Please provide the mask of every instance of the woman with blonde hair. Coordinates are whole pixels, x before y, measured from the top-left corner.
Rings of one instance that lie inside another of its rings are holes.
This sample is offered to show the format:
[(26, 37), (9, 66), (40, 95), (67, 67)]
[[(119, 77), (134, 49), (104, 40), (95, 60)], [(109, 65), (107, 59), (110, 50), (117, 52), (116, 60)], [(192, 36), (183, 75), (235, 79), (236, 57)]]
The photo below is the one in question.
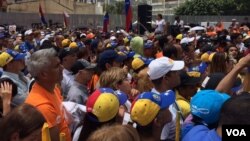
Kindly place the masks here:
[(117, 67), (113, 67), (107, 70), (102, 73), (99, 80), (100, 86), (101, 87), (106, 87), (111, 88), (115, 90), (120, 90), (126, 94), (129, 95), (131, 91), (131, 87), (130, 83), (127, 78), (127, 73), (124, 69)]
[(144, 92), (151, 91), (152, 87), (153, 89), (153, 84), (149, 78), (147, 73), (148, 69), (147, 67), (143, 69), (136, 75), (137, 84), (136, 85), (136, 89), (140, 91), (141, 93)]
[(140, 139), (137, 131), (132, 126), (128, 125), (115, 125), (111, 126), (105, 126), (96, 131), (89, 137), (87, 141), (140, 141)]

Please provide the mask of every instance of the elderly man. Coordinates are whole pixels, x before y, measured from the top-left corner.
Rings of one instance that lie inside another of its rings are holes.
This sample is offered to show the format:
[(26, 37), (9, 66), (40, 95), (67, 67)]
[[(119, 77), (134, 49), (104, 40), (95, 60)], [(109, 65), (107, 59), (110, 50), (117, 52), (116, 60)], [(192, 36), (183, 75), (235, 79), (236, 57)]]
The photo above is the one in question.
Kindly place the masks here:
[(62, 80), (63, 77), (62, 72), (63, 68), (57, 55), (57, 52), (52, 48), (40, 50), (32, 54), (30, 58), (27, 61), (27, 66), (30, 73), (35, 79), (35, 82), (25, 102), (32, 105), (38, 109), (42, 113), (45, 118), (50, 130), (51, 140), (55, 141), (59, 141), (59, 133), (66, 133), (66, 141), (71, 141), (71, 137), (69, 128), (66, 120), (64, 116), (64, 112), (62, 108), (62, 98), (60, 88), (59, 90), (58, 85)]

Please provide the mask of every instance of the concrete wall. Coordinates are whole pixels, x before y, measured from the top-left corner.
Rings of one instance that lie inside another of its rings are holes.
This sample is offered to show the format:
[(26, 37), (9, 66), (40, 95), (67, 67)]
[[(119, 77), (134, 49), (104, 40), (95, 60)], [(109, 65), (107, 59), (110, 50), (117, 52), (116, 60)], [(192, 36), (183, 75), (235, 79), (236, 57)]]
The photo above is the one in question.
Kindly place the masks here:
[[(21, 26), (23, 26), (25, 28), (30, 28), (32, 23), (41, 23), (38, 13), (4, 13), (0, 12), (0, 18), (1, 16), (0, 25), (7, 24), (15, 24)], [(92, 28), (96, 28), (103, 25), (103, 15), (93, 15), (75, 14), (68, 14), (70, 15), (69, 22), (69, 26), (70, 28), (83, 27), (83, 26)], [(125, 15), (109, 15), (110, 17), (110, 23), (109, 28), (112, 29), (113, 29), (118, 26), (118, 27), (125, 26)], [(48, 23), (50, 19), (54, 23), (58, 23), (63, 24), (63, 15), (62, 13), (60, 14), (45, 14), (45, 18)]]

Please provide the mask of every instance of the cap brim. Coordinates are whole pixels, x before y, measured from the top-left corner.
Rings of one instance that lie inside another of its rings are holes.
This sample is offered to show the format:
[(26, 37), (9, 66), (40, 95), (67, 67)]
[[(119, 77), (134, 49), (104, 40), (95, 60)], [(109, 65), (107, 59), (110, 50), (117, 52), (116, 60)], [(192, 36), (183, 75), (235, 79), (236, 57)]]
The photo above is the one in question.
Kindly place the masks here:
[(115, 93), (117, 96), (119, 100), (120, 105), (124, 105), (128, 99), (127, 95), (124, 93), (118, 90), (119, 91), (115, 91)]
[(118, 55), (115, 59), (116, 62), (122, 62), (127, 59), (127, 56), (123, 55)]
[(135, 54), (135, 52), (129, 52), (127, 56), (127, 58), (133, 58)]
[(151, 49), (153, 47), (144, 47), (144, 49)]
[(24, 57), (28, 54), (24, 53), (20, 53), (13, 59), (16, 60), (21, 60), (26, 58)]
[(182, 70), (183, 69), (185, 64), (184, 61), (174, 61), (174, 64), (171, 70), (171, 71), (175, 71)]
[(170, 90), (166, 92), (160, 94), (162, 99), (161, 105), (161, 109), (163, 109), (167, 108), (172, 104), (174, 103), (176, 98), (175, 95), (174, 91)]

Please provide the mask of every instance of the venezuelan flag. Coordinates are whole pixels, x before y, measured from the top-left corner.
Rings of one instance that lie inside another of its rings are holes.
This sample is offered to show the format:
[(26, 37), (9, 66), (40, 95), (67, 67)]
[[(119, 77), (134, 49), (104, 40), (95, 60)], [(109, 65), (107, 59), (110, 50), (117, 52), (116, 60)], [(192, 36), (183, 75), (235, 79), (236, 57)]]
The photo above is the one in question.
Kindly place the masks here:
[(132, 19), (133, 15), (132, 12), (131, 1), (129, 0), (125, 0), (125, 5), (126, 19), (126, 30), (128, 33), (130, 29), (131, 31), (132, 25)]
[(47, 25), (47, 23), (45, 19), (44, 14), (42, 10), (41, 4), (39, 4), (39, 13), (41, 21), (44, 25)]

